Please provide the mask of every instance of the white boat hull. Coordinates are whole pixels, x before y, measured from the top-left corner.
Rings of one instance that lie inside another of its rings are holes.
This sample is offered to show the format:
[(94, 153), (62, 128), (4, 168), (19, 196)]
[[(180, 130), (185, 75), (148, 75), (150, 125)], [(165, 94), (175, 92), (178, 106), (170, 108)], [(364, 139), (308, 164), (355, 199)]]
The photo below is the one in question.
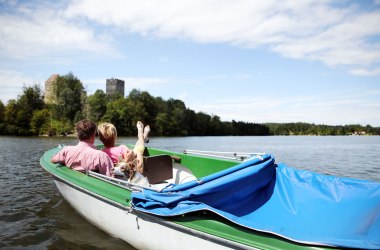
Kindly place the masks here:
[(99, 228), (116, 238), (120, 238), (128, 243), (138, 249), (163, 249), (167, 250), (171, 249), (175, 250), (182, 249), (205, 249), (209, 250), (214, 249), (248, 249), (246, 246), (207, 234), (197, 231), (148, 215), (132, 212), (129, 207), (124, 207), (111, 201), (92, 193), (89, 193), (79, 187), (69, 184), (57, 179), (54, 179), (58, 189), (65, 199), (72, 207), (90, 222)]

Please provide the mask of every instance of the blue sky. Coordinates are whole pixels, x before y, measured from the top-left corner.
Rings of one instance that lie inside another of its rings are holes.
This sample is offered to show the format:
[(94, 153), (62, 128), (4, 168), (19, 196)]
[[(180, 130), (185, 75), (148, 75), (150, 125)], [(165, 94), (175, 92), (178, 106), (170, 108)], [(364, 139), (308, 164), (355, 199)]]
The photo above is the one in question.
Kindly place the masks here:
[(45, 80), (54, 72), (62, 75), (72, 72), (81, 80), (90, 95), (98, 89), (105, 90), (105, 80), (112, 77), (125, 80), (127, 93), (134, 88), (147, 91), (152, 95), (183, 100), (188, 108), (219, 116), (223, 121), (272, 122), (304, 122), (333, 125), (356, 124), (380, 126), (380, 0), (369, 1), (289, 0), (280, 1), (222, 0), (164, 0), (160, 1), (146, 0), (133, 1), (123, 0), (25, 1), (0, 0), (0, 100), (5, 104), (22, 93), (22, 87), (38, 83), (43, 89)]

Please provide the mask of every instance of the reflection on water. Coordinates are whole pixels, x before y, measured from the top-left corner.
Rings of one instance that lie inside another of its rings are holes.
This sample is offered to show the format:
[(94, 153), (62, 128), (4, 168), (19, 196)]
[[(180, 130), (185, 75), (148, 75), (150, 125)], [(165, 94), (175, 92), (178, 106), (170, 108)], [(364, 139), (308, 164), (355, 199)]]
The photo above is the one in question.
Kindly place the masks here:
[[(76, 144), (76, 138), (38, 138), (0, 137), (0, 173), (1, 177), (0, 188), (1, 192), (0, 207), (0, 248), (11, 249), (135, 249), (126, 243), (118, 239), (113, 238), (89, 223), (74, 211), (62, 198), (58, 192), (51, 177), (39, 166), (39, 159), (45, 151), (60, 144)], [(304, 169), (326, 174), (380, 181), (380, 137), (320, 137), (314, 136), (280, 137), (234, 137), (192, 137), (152, 138), (148, 146), (180, 152), (185, 149), (242, 152), (261, 152), (272, 153), (275, 157), (277, 162), (282, 162), (299, 169)], [(134, 143), (136, 138), (124, 137), (119, 139), (120, 143)]]

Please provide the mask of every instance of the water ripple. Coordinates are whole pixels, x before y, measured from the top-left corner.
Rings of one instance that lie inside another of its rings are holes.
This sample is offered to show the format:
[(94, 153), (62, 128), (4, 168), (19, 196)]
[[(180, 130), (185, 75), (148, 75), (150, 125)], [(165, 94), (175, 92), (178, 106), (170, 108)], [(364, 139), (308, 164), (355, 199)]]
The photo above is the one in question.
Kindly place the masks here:
[[(1, 177), (0, 186), (1, 193), (0, 206), (0, 248), (7, 249), (135, 249), (126, 243), (118, 239), (113, 238), (95, 227), (86, 221), (74, 211), (70, 205), (64, 201), (58, 192), (51, 177), (39, 166), (39, 159), (45, 151), (60, 144), (70, 145), (76, 143), (76, 138), (34, 138), (0, 137), (0, 173)], [(277, 162), (282, 162), (299, 169), (304, 169), (325, 174), (380, 181), (380, 137), (291, 137), (234, 137), (186, 137), (152, 138), (149, 146), (181, 152), (185, 149), (212, 150), (217, 151), (230, 151), (265, 152), (274, 154)], [(136, 138), (120, 138), (119, 143), (134, 143)]]
[[(62, 198), (58, 192), (50, 175), (45, 172), (39, 164), (39, 159), (45, 151), (61, 143), (70, 144), (77, 143), (74, 138), (61, 138), (57, 139), (45, 138), (34, 138), (0, 137), (0, 173), (1, 177), (0, 188), (1, 192), (0, 207), (0, 249), (7, 249), (129, 249), (134, 249), (124, 242), (111, 237), (90, 224), (77, 214)], [(99, 239), (103, 240), (103, 243), (99, 243)]]

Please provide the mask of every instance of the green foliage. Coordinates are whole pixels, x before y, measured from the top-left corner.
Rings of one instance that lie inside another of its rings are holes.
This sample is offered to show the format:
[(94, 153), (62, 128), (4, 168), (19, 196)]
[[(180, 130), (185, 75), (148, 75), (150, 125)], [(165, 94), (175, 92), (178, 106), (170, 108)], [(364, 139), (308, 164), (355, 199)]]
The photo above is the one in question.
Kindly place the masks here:
[(49, 136), (57, 136), (55, 135), (62, 136), (72, 134), (74, 130), (74, 128), (73, 124), (67, 121), (52, 120), (51, 123), (51, 125), (48, 130), (47, 133)]
[(42, 110), (37, 110), (33, 112), (33, 116), (30, 124), (31, 130), (33, 134), (38, 135), (49, 134), (49, 131), (51, 123), (51, 113), (48, 109), (44, 109)]
[(128, 135), (132, 134), (132, 126), (135, 127), (133, 123), (134, 118), (132, 114), (133, 114), (135, 108), (130, 99), (118, 99), (113, 101), (112, 101), (107, 104), (107, 110), (102, 120), (110, 122), (114, 124), (117, 130), (119, 135)]
[(155, 118), (159, 112), (160, 110), (160, 105), (162, 108), (162, 100), (158, 100), (158, 99), (151, 96), (148, 92), (144, 91), (142, 92), (138, 90), (134, 89), (130, 92), (130, 93), (127, 98), (132, 100), (136, 103), (139, 103), (142, 110), (139, 116), (140, 119), (136, 119), (144, 122), (142, 123), (149, 124), (154, 124), (155, 120)]
[(5, 110), (5, 106), (1, 100), (0, 101), (0, 135), (3, 135), (4, 134), (4, 130), (5, 124), (4, 125)]
[(273, 123), (261, 124), (238, 121), (221, 121), (220, 117), (202, 112), (196, 112), (186, 107), (183, 101), (175, 99), (164, 100), (160, 97), (153, 97), (148, 92), (133, 89), (126, 98), (118, 93), (110, 95), (105, 94), (102, 90), (97, 90), (94, 94), (87, 97), (86, 93), (80, 80), (71, 73), (59, 76), (53, 89), (56, 97), (52, 104), (44, 105), (40, 87), (36, 84), (31, 87), (23, 87), (23, 93), (15, 100), (10, 100), (5, 106), (0, 100), (0, 134), (15, 135), (41, 135), (45, 134), (51, 136), (72, 134), (74, 130), (74, 124), (81, 119), (87, 118), (99, 123), (105, 121), (113, 123), (116, 127), (119, 135), (129, 136), (136, 135), (137, 130), (136, 125), (137, 120), (150, 125), (152, 135), (159, 136), (211, 136), (234, 135), (238, 136), (251, 135), (332, 135), (367, 134), (380, 135), (380, 128), (374, 128), (369, 125), (365, 126), (357, 125), (333, 126), (304, 123)]
[(5, 107), (5, 106), (1, 100), (0, 101), (0, 122), (3, 122)]
[(166, 134), (170, 125), (170, 121), (168, 118), (168, 114), (166, 113), (159, 113), (158, 115), (157, 113), (156, 119), (155, 128), (158, 135), (165, 136), (169, 134)]
[(17, 102), (17, 117), (15, 123), (21, 130), (20, 134), (28, 134), (31, 132), (30, 127), (30, 123), (33, 117), (33, 113), (35, 110), (39, 110), (44, 107), (44, 103), (42, 99), (42, 95), (40, 87), (37, 85), (30, 87), (23, 87), (23, 95), (20, 96)]
[(319, 125), (312, 124), (306, 123), (268, 123), (264, 124), (269, 128), (269, 134), (272, 135), (380, 135), (380, 128), (374, 128), (369, 125), (363, 126), (356, 124), (347, 125), (343, 126)]
[(71, 72), (66, 75), (62, 76), (58, 76), (58, 77), (54, 86), (54, 91), (56, 98), (55, 102), (52, 106), (53, 114), (53, 118), (59, 120), (63, 121), (67, 120), (67, 121), (72, 123), (76, 121), (76, 118), (79, 119), (78, 117), (83, 117), (82, 113), (86, 99), (84, 97), (86, 94), (83, 86), (79, 79), (75, 77)]
[(89, 96), (87, 100), (88, 110), (88, 112), (87, 117), (92, 120), (97, 121), (101, 120), (101, 119), (105, 114), (107, 110), (107, 101), (108, 103), (107, 95), (101, 90), (97, 90), (94, 94)]
[(17, 100), (10, 100), (3, 110), (2, 124), (0, 127), (3, 134), (16, 135), (32, 135), (33, 133), (30, 126), (31, 121), (33, 117), (33, 112), (41, 109), (45, 106), (43, 101), (40, 87), (35, 83), (32, 87), (23, 87), (23, 94), (19, 96)]

